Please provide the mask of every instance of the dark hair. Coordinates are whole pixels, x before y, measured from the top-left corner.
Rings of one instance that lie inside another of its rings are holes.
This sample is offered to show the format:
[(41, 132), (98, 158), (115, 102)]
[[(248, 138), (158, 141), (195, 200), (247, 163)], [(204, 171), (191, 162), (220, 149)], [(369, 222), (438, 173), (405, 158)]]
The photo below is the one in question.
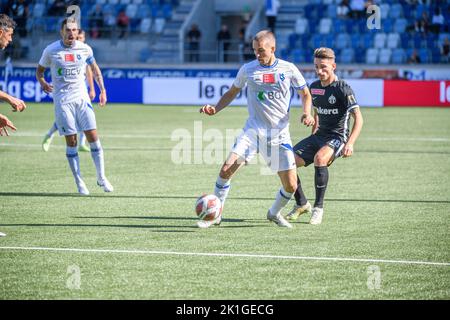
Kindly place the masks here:
[(0, 14), (0, 28), (4, 29), (2, 30), (10, 29), (8, 28), (14, 29), (16, 26), (16, 24), (14, 20), (8, 16), (4, 14)]

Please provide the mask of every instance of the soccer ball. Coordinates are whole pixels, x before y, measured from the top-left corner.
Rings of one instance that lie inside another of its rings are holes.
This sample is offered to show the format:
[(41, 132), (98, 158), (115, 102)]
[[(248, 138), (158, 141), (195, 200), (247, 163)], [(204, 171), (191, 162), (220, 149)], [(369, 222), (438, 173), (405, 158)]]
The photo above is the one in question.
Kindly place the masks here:
[(221, 201), (217, 196), (213, 195), (203, 195), (197, 199), (195, 206), (195, 210), (197, 215), (201, 220), (210, 221), (215, 219), (220, 216), (221, 212)]

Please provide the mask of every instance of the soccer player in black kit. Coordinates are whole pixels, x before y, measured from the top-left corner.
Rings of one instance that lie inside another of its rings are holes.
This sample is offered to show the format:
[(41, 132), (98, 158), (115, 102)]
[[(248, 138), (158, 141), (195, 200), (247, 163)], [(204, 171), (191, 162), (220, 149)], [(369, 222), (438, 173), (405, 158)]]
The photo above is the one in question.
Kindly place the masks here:
[[(328, 180), (328, 168), (337, 157), (350, 157), (353, 153), (353, 146), (360, 133), (363, 124), (363, 120), (358, 103), (350, 86), (344, 81), (338, 79), (334, 72), (336, 67), (334, 50), (328, 48), (319, 48), (314, 51), (314, 66), (319, 79), (310, 85), (310, 91), (312, 95), (315, 123), (312, 130), (312, 135), (300, 141), (294, 148), (297, 167), (307, 166), (314, 163), (315, 171), (315, 182), (316, 198), (313, 208), (307, 200), (302, 189), (300, 179), (297, 174), (298, 189), (295, 193), (296, 203), (291, 212), (286, 215), (287, 220), (296, 220), (301, 214), (311, 213), (310, 224), (321, 224), (323, 215), (323, 202)], [(355, 120), (350, 133), (349, 129), (350, 116)]]

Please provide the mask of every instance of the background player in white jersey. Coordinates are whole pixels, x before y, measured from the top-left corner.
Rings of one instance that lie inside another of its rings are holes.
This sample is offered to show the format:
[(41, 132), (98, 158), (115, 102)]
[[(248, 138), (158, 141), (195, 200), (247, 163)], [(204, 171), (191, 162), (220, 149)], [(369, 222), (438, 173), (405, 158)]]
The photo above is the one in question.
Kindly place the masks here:
[[(285, 217), (289, 220), (294, 220), (304, 213), (312, 212), (310, 224), (318, 224), (322, 223), (324, 197), (328, 182), (328, 168), (337, 156), (350, 157), (353, 153), (353, 147), (359, 135), (363, 125), (363, 120), (358, 103), (350, 86), (344, 81), (338, 79), (334, 72), (336, 67), (334, 50), (327, 48), (317, 48), (314, 53), (314, 66), (319, 79), (310, 85), (313, 102), (315, 120), (312, 135), (300, 141), (294, 148), (297, 166), (302, 167), (314, 163), (315, 169), (315, 181), (316, 197), (313, 209), (304, 195), (299, 176), (297, 182), (298, 186), (295, 194), (296, 204), (291, 212)], [(350, 133), (348, 128), (350, 116), (354, 119), (353, 125)]]
[[(36, 77), (44, 91), (48, 93), (53, 92), (53, 96), (55, 108), (55, 118), (60, 135), (64, 135), (66, 140), (66, 156), (80, 194), (88, 196), (89, 192), (81, 176), (77, 148), (77, 131), (84, 131), (90, 146), (92, 158), (96, 167), (97, 177), (97, 184), (103, 188), (105, 192), (112, 192), (113, 188), (105, 176), (103, 150), (97, 133), (95, 116), (86, 87), (84, 74), (87, 64), (91, 69), (100, 91), (99, 104), (102, 108), (107, 102), (106, 90), (101, 72), (93, 56), (92, 49), (86, 44), (76, 40), (79, 30), (79, 26), (75, 20), (65, 19), (61, 26), (61, 40), (54, 42), (45, 48), (36, 71)], [(46, 67), (51, 69), (52, 86), (45, 81), (44, 74)]]
[[(203, 106), (200, 111), (209, 115), (214, 115), (230, 104), (244, 86), (248, 85), (248, 109), (249, 115), (242, 134), (238, 138), (222, 168), (216, 181), (215, 194), (222, 202), (222, 208), (230, 189), (231, 178), (246, 161), (248, 162), (258, 151), (265, 158), (266, 162), (279, 176), (283, 186), (276, 195), (276, 199), (267, 214), (267, 218), (281, 227), (292, 227), (279, 212), (288, 203), (297, 187), (295, 160), (289, 133), (289, 112), (292, 86), (301, 95), (303, 106), (303, 114), (300, 120), (307, 126), (314, 124), (314, 120), (311, 114), (311, 95), (304, 79), (299, 70), (292, 64), (275, 57), (276, 41), (272, 32), (263, 30), (256, 35), (253, 41), (253, 48), (257, 59), (241, 67), (232, 86), (221, 98), (216, 106), (208, 105)], [(197, 225), (201, 228), (206, 228), (215, 224), (220, 224), (222, 215), (212, 221), (198, 221)]]
[[(58, 129), (55, 121), (52, 126), (47, 133), (44, 138), (42, 143), (42, 147), (45, 152), (49, 150), (54, 134)], [(86, 68), (86, 78), (87, 84), (89, 88), (89, 96), (92, 102), (96, 95), (94, 84), (93, 75), (91, 70), (88, 65)], [(86, 140), (83, 130), (79, 134), (79, 144), (78, 151), (88, 152), (91, 150), (86, 144)], [(80, 29), (77, 38), (78, 41), (85, 43), (86, 38), (84, 30)]]
[[(12, 37), (16, 23), (11, 18), (4, 14), (0, 14), (0, 49), (4, 50), (12, 40)], [(18, 99), (0, 90), (0, 100), (9, 103), (13, 109), (13, 111), (18, 111), (22, 112), (26, 107), (25, 103), (20, 99)], [(5, 136), (9, 136), (7, 128), (14, 130), (16, 130), (16, 128), (12, 122), (4, 115), (0, 114), (0, 136), (7, 135)], [(0, 232), (0, 237), (7, 235), (1, 232)]]

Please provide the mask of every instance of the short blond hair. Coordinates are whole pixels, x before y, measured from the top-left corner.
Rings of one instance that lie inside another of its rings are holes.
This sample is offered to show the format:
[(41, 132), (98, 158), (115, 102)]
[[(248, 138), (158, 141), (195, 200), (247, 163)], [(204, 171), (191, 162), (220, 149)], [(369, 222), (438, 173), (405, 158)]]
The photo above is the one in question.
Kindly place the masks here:
[(314, 54), (314, 58), (323, 59), (332, 59), (334, 62), (335, 58), (335, 54), (334, 51), (330, 48), (322, 47), (315, 49)]
[(273, 32), (272, 32), (268, 30), (263, 30), (259, 32), (258, 32), (253, 39), (253, 41), (257, 41), (258, 42), (264, 40), (266, 40), (273, 43), (274, 46), (276, 44), (276, 40), (274, 35)]

